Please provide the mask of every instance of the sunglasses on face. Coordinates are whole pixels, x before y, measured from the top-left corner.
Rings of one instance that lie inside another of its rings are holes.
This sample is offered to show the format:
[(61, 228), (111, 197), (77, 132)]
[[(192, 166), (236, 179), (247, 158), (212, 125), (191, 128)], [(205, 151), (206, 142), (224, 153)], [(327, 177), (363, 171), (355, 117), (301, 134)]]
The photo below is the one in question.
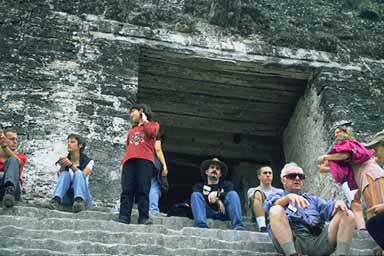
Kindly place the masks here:
[(304, 180), (305, 178), (305, 174), (297, 173), (294, 173), (290, 174), (283, 176), (287, 178), (287, 179), (294, 180), (298, 177), (300, 180)]

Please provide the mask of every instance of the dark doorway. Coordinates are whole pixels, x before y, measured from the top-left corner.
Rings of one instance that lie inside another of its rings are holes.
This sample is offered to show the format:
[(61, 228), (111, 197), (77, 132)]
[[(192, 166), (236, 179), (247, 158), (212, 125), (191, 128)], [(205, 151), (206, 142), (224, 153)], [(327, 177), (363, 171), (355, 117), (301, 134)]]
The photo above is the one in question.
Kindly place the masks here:
[(160, 203), (160, 210), (163, 212), (167, 212), (170, 207), (175, 204), (184, 202), (189, 199), (192, 191), (192, 186), (198, 182), (202, 180), (199, 173), (199, 164), (202, 160), (202, 157), (181, 154), (166, 152), (166, 156), (169, 173), (168, 175), (168, 179), (170, 186), (167, 196), (161, 198)]
[[(212, 156), (208, 155), (204, 156), (200, 156), (176, 153), (166, 152), (167, 165), (169, 170), (168, 179), (170, 186), (168, 193), (160, 199), (159, 205), (161, 212), (165, 213), (175, 204), (189, 201), (194, 184), (205, 181), (204, 180), (200, 172), (200, 165), (202, 161), (218, 156)], [(234, 159), (222, 158), (218, 157), (227, 164), (229, 171), (228, 175), (225, 179), (232, 181), (235, 189), (239, 194), (242, 204), (243, 210), (246, 210), (247, 206), (247, 200), (245, 192), (250, 188), (248, 187), (257, 186), (256, 173), (256, 169), (246, 169), (247, 173), (241, 174), (235, 170), (244, 162), (240, 159)], [(247, 162), (248, 164), (252, 164), (254, 166), (269, 165), (273, 166), (273, 164), (266, 162), (252, 162), (254, 163)], [(274, 186), (280, 187), (281, 185), (277, 174), (274, 179)], [(246, 178), (247, 175), (252, 178)], [(246, 184), (243, 180), (247, 180)]]
[(279, 172), (285, 160), (282, 145), (283, 132), (289, 121), (298, 101), (303, 94), (308, 80), (313, 72), (307, 68), (254, 58), (250, 55), (244, 58), (225, 52), (210, 53), (205, 50), (162, 48), (141, 48), (139, 60), (137, 101), (149, 104), (155, 114), (154, 119), (159, 121), (166, 137), (164, 147), (169, 168), (170, 189), (167, 197), (161, 206), (164, 212), (172, 205), (189, 199), (193, 184), (201, 180), (199, 169), (200, 164), (203, 160), (213, 157), (218, 157), (228, 164), (230, 172), (229, 178), (234, 182), (243, 204), (243, 209), (246, 209), (246, 192), (249, 187), (258, 185), (256, 170), (261, 165), (270, 164), (275, 172), (273, 184), (279, 186)]

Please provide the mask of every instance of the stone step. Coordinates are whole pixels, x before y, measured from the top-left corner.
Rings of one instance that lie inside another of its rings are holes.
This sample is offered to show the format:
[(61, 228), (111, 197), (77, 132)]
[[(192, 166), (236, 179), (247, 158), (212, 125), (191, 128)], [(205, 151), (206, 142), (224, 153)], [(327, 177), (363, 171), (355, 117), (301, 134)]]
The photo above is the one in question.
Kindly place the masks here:
[[(272, 246), (269, 236), (265, 233), (242, 231), (192, 228), (186, 227), (179, 231), (168, 229), (162, 225), (127, 225), (118, 223), (111, 221), (102, 221), (54, 218), (40, 219), (18, 216), (8, 216), (4, 215), (0, 220), (1, 233), (5, 234), (6, 229), (10, 236), (14, 236), (18, 234), (27, 233), (30, 231), (31, 235), (25, 235), (25, 237), (40, 238), (44, 238), (44, 234), (52, 234), (48, 236), (53, 238), (63, 231), (62, 237), (79, 237), (79, 239), (87, 240), (96, 242), (111, 243), (116, 239), (124, 243), (131, 240), (137, 234), (142, 234), (140, 238), (138, 235), (136, 240), (145, 242), (147, 239), (156, 244), (166, 244), (167, 236), (173, 237), (173, 241), (180, 241), (187, 240), (182, 246), (177, 243), (172, 243), (173, 248), (185, 247), (191, 243), (190, 247), (205, 248), (205, 244), (207, 243), (218, 248), (239, 249), (250, 248), (259, 248), (254, 246), (260, 246), (260, 250), (264, 252), (271, 250)], [(351, 247), (359, 249), (372, 249), (375, 245), (372, 240), (354, 239)], [(241, 244), (231, 243), (237, 241), (243, 242)], [(33, 237), (33, 233), (37, 233), (38, 237)], [(86, 235), (81, 237), (81, 233)], [(153, 235), (148, 237), (148, 234)]]
[[(178, 241), (183, 239), (191, 241), (194, 248), (207, 241), (218, 246), (224, 241), (239, 241), (245, 244), (242, 249), (247, 248), (253, 250), (259, 246), (249, 248), (253, 243), (260, 244), (260, 252), (268, 252), (267, 248), (271, 246), (271, 241), (267, 234), (256, 232), (226, 230), (214, 229), (202, 229), (182, 226), (178, 223), (176, 225), (172, 222), (181, 222), (190, 221), (189, 219), (177, 217), (156, 217), (154, 222), (159, 224), (147, 226), (130, 224), (132, 225), (127, 225), (115, 222), (111, 220), (115, 217), (112, 213), (108, 213), (104, 211), (86, 211), (75, 214), (66, 212), (56, 211), (40, 208), (19, 206), (9, 209), (0, 209), (0, 226), (9, 230), (13, 235), (17, 229), (19, 233), (23, 230), (31, 230), (53, 232), (49, 234), (62, 231), (75, 232), (84, 232), (88, 231), (88, 237), (96, 236), (101, 232), (107, 232), (110, 240), (114, 236), (121, 237), (125, 241), (131, 241), (132, 233), (143, 234), (139, 239), (141, 244), (145, 237), (151, 240), (150, 244), (157, 243), (159, 244), (167, 242), (167, 236), (171, 236)], [(354, 241), (352, 246), (357, 253), (366, 253), (372, 249), (375, 245), (372, 239), (355, 239), (358, 238), (365, 238), (367, 234), (356, 232)], [(239, 248), (239, 245), (230, 244), (227, 248), (235, 250)], [(42, 239), (50, 237), (41, 235), (38, 237), (31, 237)], [(172, 249), (180, 249), (178, 245), (173, 245)], [(148, 238), (148, 234), (155, 234), (157, 236)], [(101, 242), (94, 238), (89, 242)], [(128, 234), (128, 237), (118, 233)], [(216, 222), (221, 223), (220, 221), (213, 221), (213, 225)], [(100, 235), (104, 238), (105, 234)], [(197, 249), (207, 248), (203, 247)]]
[(10, 238), (5, 236), (0, 236), (0, 248), (16, 249), (20, 247), (24, 249), (42, 249), (57, 252), (65, 252), (69, 254), (82, 254), (93, 253), (117, 255), (136, 255), (138, 254), (149, 255), (153, 254), (158, 255), (164, 255), (205, 256), (242, 256), (271, 255), (278, 255), (277, 253), (269, 252), (264, 253), (256, 250), (251, 251), (243, 250), (235, 250), (237, 251), (221, 249), (199, 249), (191, 248), (171, 249), (160, 245), (144, 244), (105, 244), (97, 242), (81, 241), (67, 241), (51, 239)]
[[(0, 248), (0, 255), (13, 256), (113, 256), (110, 254), (104, 254), (106, 253), (98, 254), (100, 253), (94, 254), (70, 254), (66, 252), (60, 252), (43, 249), (27, 249), (19, 247), (20, 248)], [(362, 250), (352, 249), (351, 251), (351, 255), (356, 256), (373, 256), (373, 254), (372, 250)], [(262, 253), (258, 255), (265, 256), (269, 256), (278, 255), (280, 254), (266, 253)], [(156, 256), (156, 254), (134, 254), (134, 256)], [(132, 255), (126, 254), (124, 255), (128, 256)]]
[(19, 227), (23, 227), (28, 229), (47, 230), (100, 230), (120, 232), (143, 232), (167, 234), (179, 234), (179, 232), (175, 230), (169, 229), (163, 225), (147, 225), (149, 226), (130, 224), (132, 225), (127, 225), (119, 223), (112, 221), (85, 219), (81, 220), (77, 219), (51, 218), (45, 218), (39, 219), (30, 217), (18, 216), (11, 216), (3, 215), (0, 219), (0, 226), (5, 226), (9, 225)]
[[(108, 213), (103, 211), (89, 210), (74, 214), (75, 213), (61, 211), (51, 210), (44, 208), (40, 208), (20, 206), (18, 206), (11, 208), (0, 208), (0, 215), (25, 216), (29, 217), (44, 218), (59, 218), (82, 219), (105, 220), (111, 220), (117, 218), (117, 214)], [(168, 217), (154, 216), (152, 218), (155, 224), (165, 225), (169, 228), (174, 229), (181, 229), (185, 227), (193, 227), (193, 220), (187, 218), (179, 217)], [(207, 223), (210, 228), (221, 229), (230, 229), (232, 224), (228, 221), (220, 221), (208, 219)], [(246, 230), (252, 231), (256, 231), (257, 227), (254, 223), (250, 222), (244, 222)], [(138, 215), (135, 209), (132, 214), (132, 223), (137, 223)]]
[(186, 227), (181, 230), (181, 234), (188, 236), (206, 237), (210, 237), (215, 238), (219, 240), (230, 241), (251, 241), (268, 242), (272, 242), (268, 234), (259, 232), (241, 231), (228, 230), (212, 229), (207, 229), (188, 227)]
[(70, 212), (51, 210), (43, 208), (30, 207), (20, 206), (9, 208), (0, 208), (0, 215), (5, 215), (20, 216), (40, 218), (58, 218), (83, 219), (106, 220), (110, 220), (115, 216), (111, 213), (101, 211), (89, 210), (80, 212), (75, 214)]
[(350, 255), (357, 256), (374, 256), (373, 250), (371, 249), (358, 249), (352, 248), (350, 252)]
[[(269, 233), (252, 232), (234, 232), (231, 230), (206, 229), (190, 228), (184, 228), (182, 231), (183, 236), (184, 235), (202, 237), (215, 237), (220, 240), (231, 241), (244, 241), (255, 240), (261, 242), (272, 242), (268, 234)], [(359, 238), (354, 238), (352, 242), (352, 248), (361, 249), (372, 249), (377, 244), (371, 238), (367, 239)]]
[(100, 253), (94, 254), (69, 254), (65, 252), (57, 252), (49, 250), (43, 249), (26, 249), (19, 247), (17, 248), (11, 248), (13, 249), (7, 248), (0, 248), (0, 255), (13, 256), (112, 256), (109, 254), (98, 254)]
[(169, 235), (153, 233), (133, 232), (135, 233), (101, 231), (101, 230), (78, 231), (68, 230), (42, 230), (28, 229), (12, 226), (4, 226), (0, 228), (0, 234), (14, 238), (23, 238), (27, 237), (33, 239), (41, 239), (48, 238), (56, 240), (69, 241), (78, 241), (99, 242), (105, 244), (113, 244), (117, 243), (122, 244), (147, 244), (164, 246), (171, 249), (191, 248), (202, 249), (214, 249), (239, 250), (246, 250), (253, 251), (256, 247), (259, 252), (275, 252), (274, 247), (270, 241), (261, 242), (257, 240), (239, 241), (228, 241), (218, 240), (217, 238), (192, 236), (181, 235)]
[(0, 219), (0, 227), (7, 226), (13, 226), (25, 229), (40, 230), (65, 230), (80, 231), (78, 230), (87, 231), (101, 231), (133, 233), (151, 233), (171, 235), (177, 235), (192, 236), (205, 237), (229, 241), (245, 241), (249, 240), (253, 241), (268, 242), (270, 241), (266, 233), (244, 231), (226, 230), (204, 229), (190, 227), (186, 227), (180, 230), (170, 229), (163, 225), (138, 225), (132, 224), (128, 225), (119, 223), (113, 221), (97, 220), (87, 220), (55, 218), (45, 218), (39, 219), (30, 217), (18, 216), (11, 216), (3, 215)]

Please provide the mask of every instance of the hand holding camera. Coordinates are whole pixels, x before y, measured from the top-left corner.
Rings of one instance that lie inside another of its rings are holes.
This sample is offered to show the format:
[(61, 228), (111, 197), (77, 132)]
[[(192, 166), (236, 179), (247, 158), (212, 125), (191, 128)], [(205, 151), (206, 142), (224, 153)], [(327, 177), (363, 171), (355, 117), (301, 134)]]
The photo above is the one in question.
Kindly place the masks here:
[(143, 111), (141, 114), (141, 118), (143, 123), (148, 122), (148, 120), (147, 116)]
[(69, 167), (69, 168), (72, 167), (73, 164), (72, 163), (67, 157), (62, 157), (55, 163), (58, 164), (63, 168), (63, 169)]
[(0, 146), (5, 147), (7, 146), (7, 139), (3, 132), (1, 130), (0, 133)]

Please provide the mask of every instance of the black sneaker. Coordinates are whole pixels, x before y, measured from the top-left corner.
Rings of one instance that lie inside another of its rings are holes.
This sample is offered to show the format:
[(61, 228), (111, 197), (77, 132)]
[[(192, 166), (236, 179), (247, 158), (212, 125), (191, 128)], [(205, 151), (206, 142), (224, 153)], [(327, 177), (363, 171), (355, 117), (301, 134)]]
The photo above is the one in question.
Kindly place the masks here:
[(85, 210), (86, 206), (85, 208), (85, 203), (83, 199), (79, 197), (77, 198), (76, 198), (72, 208), (72, 211), (75, 213), (77, 213), (81, 211)]
[(3, 199), (3, 203), (5, 207), (10, 208), (14, 206), (15, 204), (15, 189), (13, 185), (10, 185), (5, 188), (5, 193)]
[(260, 227), (259, 230), (259, 232), (266, 233), (267, 232), (267, 228), (265, 227)]
[(60, 202), (60, 198), (56, 196), (53, 198), (52, 198), (48, 205), (49, 209), (56, 210), (60, 210), (61, 206)]
[(125, 224), (130, 224), (130, 218), (129, 218), (125, 216), (119, 216), (118, 219), (116, 219), (117, 222)]

